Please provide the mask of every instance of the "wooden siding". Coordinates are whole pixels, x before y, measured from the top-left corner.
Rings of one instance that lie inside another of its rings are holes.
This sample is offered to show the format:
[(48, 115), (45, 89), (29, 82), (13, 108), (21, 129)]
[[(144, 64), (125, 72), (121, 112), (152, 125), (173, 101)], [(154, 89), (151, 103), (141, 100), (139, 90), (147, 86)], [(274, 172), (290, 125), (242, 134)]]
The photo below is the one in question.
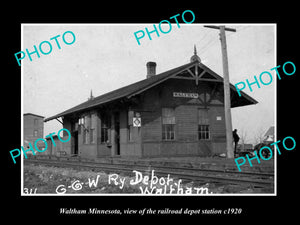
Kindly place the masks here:
[[(107, 112), (111, 117), (111, 126), (109, 130), (110, 141), (111, 146), (101, 142), (101, 113), (105, 108), (85, 112), (92, 115), (90, 124), (95, 128), (95, 143), (90, 143), (89, 138), (87, 143), (83, 145), (83, 127), (79, 125), (80, 132), (78, 132), (78, 154), (85, 157), (98, 157), (117, 156), (115, 121), (114, 120), (115, 112), (118, 112), (120, 122), (119, 129), (120, 150), (119, 155), (123, 157), (131, 156), (144, 157), (171, 156), (208, 156), (226, 151), (225, 123), (224, 118), (224, 106), (218, 94), (218, 86), (210, 83), (200, 82), (197, 86), (193, 80), (170, 79), (146, 91), (123, 104), (118, 105), (109, 108)], [(170, 108), (174, 108), (175, 112), (175, 140), (162, 140), (162, 107)], [(208, 108), (210, 137), (208, 140), (198, 140), (198, 109)], [(142, 127), (134, 127), (132, 131), (132, 140), (128, 140), (128, 110), (140, 113), (142, 122)], [(174, 97), (173, 92), (192, 93), (197, 93), (200, 98), (182, 97)], [(71, 129), (71, 120), (64, 119), (65, 128)], [(71, 141), (67, 153), (71, 153)]]
[[(211, 106), (208, 102), (213, 99), (215, 91), (212, 86), (202, 83), (197, 86), (194, 81), (173, 79), (165, 82), (145, 92), (142, 99), (142, 125), (142, 155), (146, 157), (163, 156), (182, 156), (189, 155), (208, 156), (217, 153), (225, 152), (225, 141), (226, 143), (225, 131), (224, 112), (223, 103), (215, 100)], [(162, 120), (161, 115), (163, 107), (173, 107), (175, 110), (175, 118), (176, 122), (175, 129), (175, 140), (166, 141), (162, 141)], [(210, 140), (198, 140), (198, 108), (207, 108), (209, 116)], [(198, 93), (201, 99), (173, 97), (173, 92), (194, 93)]]

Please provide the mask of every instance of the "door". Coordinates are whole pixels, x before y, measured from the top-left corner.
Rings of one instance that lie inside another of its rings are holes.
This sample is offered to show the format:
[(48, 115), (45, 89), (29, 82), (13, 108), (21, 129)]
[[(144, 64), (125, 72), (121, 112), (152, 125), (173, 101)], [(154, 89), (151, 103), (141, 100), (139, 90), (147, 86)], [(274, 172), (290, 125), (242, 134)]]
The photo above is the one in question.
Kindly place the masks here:
[(72, 145), (71, 147), (73, 156), (74, 155), (78, 155), (78, 131), (74, 131), (73, 133), (72, 131)]

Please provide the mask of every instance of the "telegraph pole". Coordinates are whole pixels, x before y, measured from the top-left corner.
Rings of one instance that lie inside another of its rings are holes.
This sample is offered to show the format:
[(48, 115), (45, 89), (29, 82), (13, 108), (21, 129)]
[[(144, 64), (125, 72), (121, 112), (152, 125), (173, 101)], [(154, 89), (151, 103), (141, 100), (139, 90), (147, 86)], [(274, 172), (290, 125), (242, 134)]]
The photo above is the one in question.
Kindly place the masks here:
[(229, 76), (228, 62), (227, 51), (226, 39), (225, 30), (227, 31), (236, 32), (236, 29), (230, 28), (228, 28), (224, 26), (203, 26), (208, 28), (219, 29), (220, 31), (220, 37), (222, 52), (223, 69), (224, 83), (224, 99), (225, 115), (226, 135), (226, 142), (227, 158), (234, 158), (233, 140), (232, 129), (231, 107), (230, 89)]

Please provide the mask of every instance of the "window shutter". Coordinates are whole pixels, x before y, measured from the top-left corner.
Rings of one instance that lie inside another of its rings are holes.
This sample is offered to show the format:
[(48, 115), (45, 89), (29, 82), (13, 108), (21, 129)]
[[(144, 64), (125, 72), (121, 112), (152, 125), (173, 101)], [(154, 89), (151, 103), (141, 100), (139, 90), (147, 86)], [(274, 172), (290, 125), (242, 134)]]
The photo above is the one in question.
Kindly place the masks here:
[(133, 125), (133, 123), (134, 111), (128, 111), (128, 125)]

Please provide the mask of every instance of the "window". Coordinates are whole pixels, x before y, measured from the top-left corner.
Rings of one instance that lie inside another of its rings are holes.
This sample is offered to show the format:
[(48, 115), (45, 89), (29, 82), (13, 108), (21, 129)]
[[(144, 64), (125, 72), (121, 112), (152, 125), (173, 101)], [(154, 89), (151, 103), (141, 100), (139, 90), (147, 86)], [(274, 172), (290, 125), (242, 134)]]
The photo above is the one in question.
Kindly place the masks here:
[(101, 143), (107, 143), (109, 140), (108, 131), (110, 127), (110, 117), (106, 115), (107, 116), (103, 116), (102, 118), (101, 125)]
[(38, 119), (34, 119), (34, 126), (38, 126)]
[(88, 144), (89, 138), (89, 134), (88, 136), (89, 130), (89, 126), (91, 118), (91, 116), (89, 115), (87, 115), (83, 117), (83, 142), (84, 144)]
[(95, 143), (96, 138), (95, 135), (96, 134), (95, 131), (96, 120), (96, 116), (95, 114), (91, 114), (90, 119), (90, 131), (89, 129), (90, 133), (90, 143)]
[(198, 139), (201, 140), (205, 140), (210, 139), (209, 124), (209, 122), (208, 109), (198, 109)]
[(165, 140), (174, 140), (175, 138), (175, 110), (172, 108), (162, 108), (162, 139)]
[(37, 137), (38, 135), (38, 131), (36, 130), (34, 130), (34, 137)]
[(174, 140), (175, 138), (175, 124), (163, 124), (162, 130), (163, 128), (162, 135), (162, 139), (165, 140)]
[(209, 125), (198, 125), (198, 136), (199, 140), (204, 140), (202, 139), (206, 140), (204, 139), (209, 139)]

